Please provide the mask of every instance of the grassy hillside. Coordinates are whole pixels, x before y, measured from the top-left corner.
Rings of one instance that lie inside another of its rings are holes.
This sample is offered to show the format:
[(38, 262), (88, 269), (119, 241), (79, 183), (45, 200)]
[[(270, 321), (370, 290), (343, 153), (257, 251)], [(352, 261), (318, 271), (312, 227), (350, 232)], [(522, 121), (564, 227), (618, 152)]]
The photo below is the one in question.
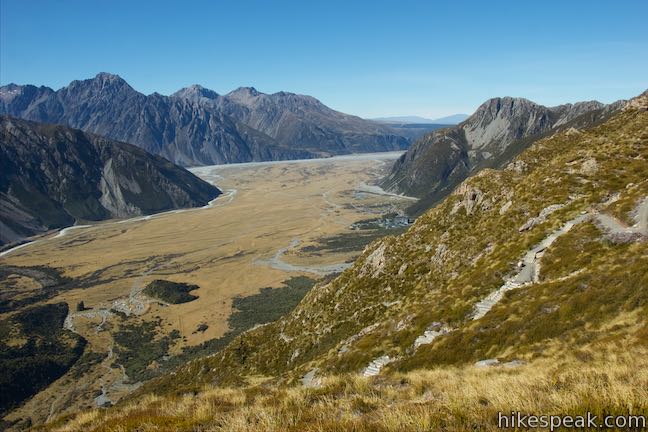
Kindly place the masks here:
[[(601, 415), (628, 414), (628, 406), (633, 406), (632, 415), (647, 415), (648, 385), (646, 350), (643, 356), (617, 355), (605, 359), (606, 366), (587, 364), (573, 358), (558, 362), (547, 360), (513, 369), (488, 369), (445, 367), (393, 375), (379, 379), (369, 379), (353, 375), (337, 375), (324, 378), (318, 388), (298, 386), (280, 387), (261, 384), (242, 388), (206, 386), (200, 393), (171, 396), (148, 395), (139, 400), (108, 410), (89, 411), (72, 418), (62, 418), (48, 425), (47, 430), (88, 432), (129, 430), (150, 431), (308, 432), (333, 431), (375, 432), (497, 430), (495, 422), (498, 412), (520, 411), (546, 414), (583, 413), (588, 410)], [(627, 381), (629, 376), (643, 387)]]
[[(648, 241), (640, 223), (634, 228), (625, 228), (645, 216), (641, 211), (648, 193), (648, 105), (645, 99), (590, 130), (571, 129), (536, 142), (503, 170), (485, 170), (461, 184), (446, 200), (419, 218), (406, 233), (371, 243), (352, 267), (332, 281), (315, 286), (291, 313), (274, 322), (239, 335), (221, 353), (194, 361), (142, 387), (134, 400), (107, 412), (87, 412), (72, 420), (63, 430), (109, 430), (118, 425), (146, 430), (366, 430), (493, 429), (496, 411), (516, 410), (544, 413), (623, 412), (646, 413), (648, 409), (648, 377), (643, 373), (648, 343)], [(504, 293), (484, 316), (474, 320), (477, 305), (526, 272), (524, 283)], [(390, 360), (375, 379), (358, 377), (371, 361), (387, 355)], [(476, 367), (474, 362), (490, 360), (500, 366)], [(294, 386), (308, 373), (307, 387)], [(533, 264), (523, 264), (533, 250)]]

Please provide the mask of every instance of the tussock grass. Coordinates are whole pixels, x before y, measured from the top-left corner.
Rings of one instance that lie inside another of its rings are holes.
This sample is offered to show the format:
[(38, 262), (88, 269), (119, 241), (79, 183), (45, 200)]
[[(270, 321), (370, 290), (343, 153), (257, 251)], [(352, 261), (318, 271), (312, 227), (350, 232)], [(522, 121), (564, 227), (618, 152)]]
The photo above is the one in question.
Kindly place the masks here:
[(616, 352), (609, 346), (599, 351), (590, 350), (587, 362), (571, 356), (559, 361), (542, 359), (514, 368), (441, 367), (368, 379), (355, 375), (340, 375), (324, 377), (320, 388), (306, 388), (301, 386), (229, 388), (205, 387), (200, 393), (181, 396), (147, 396), (138, 401), (118, 406), (110, 410), (95, 410), (82, 413), (63, 424), (46, 425), (43, 429), (60, 432), (111, 431), (228, 431), (232, 432), (303, 431), (368, 431), (496, 430), (497, 413), (515, 411), (526, 413), (576, 415), (589, 411), (600, 414), (648, 414), (648, 349), (641, 347), (628, 351)]

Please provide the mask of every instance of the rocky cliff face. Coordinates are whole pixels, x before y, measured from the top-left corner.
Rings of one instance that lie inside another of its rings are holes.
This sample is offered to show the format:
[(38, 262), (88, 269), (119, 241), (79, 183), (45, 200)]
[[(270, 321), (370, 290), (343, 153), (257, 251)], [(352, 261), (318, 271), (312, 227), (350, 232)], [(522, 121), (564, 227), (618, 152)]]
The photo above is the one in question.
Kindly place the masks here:
[(35, 121), (67, 125), (117, 140), (131, 143), (184, 166), (287, 159), (308, 158), (319, 155), (403, 149), (408, 145), (408, 140), (387, 127), (329, 109), (314, 98), (286, 93), (265, 95), (252, 89), (241, 89), (225, 96), (196, 85), (181, 90), (170, 97), (155, 93), (147, 96), (136, 91), (121, 78), (113, 74), (101, 73), (91, 80), (75, 81), (57, 91), (44, 87), (10, 85), (0, 88), (0, 113)]
[(62, 126), (49, 125), (0, 116), (0, 244), (11, 243), (36, 233), (72, 224), (76, 221), (92, 221), (115, 217), (126, 217), (153, 213), (176, 208), (202, 206), (220, 194), (218, 189), (161, 157), (152, 155), (132, 145), (117, 142)]
[(502, 166), (537, 139), (559, 130), (574, 126), (579, 127), (591, 126), (605, 118), (621, 107), (619, 103), (607, 106), (595, 101), (546, 107), (521, 98), (504, 97), (491, 99), (482, 104), (473, 115), (457, 126), (435, 131), (418, 140), (396, 163), (391, 173), (383, 182), (383, 186), (392, 191), (409, 194), (423, 199), (415, 210), (420, 211), (447, 195), (460, 182), (481, 168)]

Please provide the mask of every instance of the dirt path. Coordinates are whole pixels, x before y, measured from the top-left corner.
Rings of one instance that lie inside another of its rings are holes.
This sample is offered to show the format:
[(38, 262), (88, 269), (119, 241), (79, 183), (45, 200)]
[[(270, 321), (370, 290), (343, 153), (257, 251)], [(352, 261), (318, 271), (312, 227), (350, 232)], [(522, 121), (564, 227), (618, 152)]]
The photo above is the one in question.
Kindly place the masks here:
[(634, 213), (635, 224), (632, 226), (628, 226), (614, 217), (606, 214), (596, 214), (595, 216), (598, 223), (612, 235), (617, 235), (638, 234), (644, 236), (648, 236), (648, 197), (646, 197), (638, 206)]
[(636, 218), (637, 222), (634, 228), (643, 235), (648, 237), (648, 197), (645, 197), (644, 200), (639, 207)]
[(539, 243), (528, 251), (518, 265), (520, 270), (513, 276), (506, 279), (501, 287), (476, 304), (472, 316), (473, 321), (479, 319), (486, 315), (492, 308), (496, 304), (502, 299), (505, 293), (511, 290), (519, 288), (539, 281), (540, 266), (540, 262), (545, 250), (553, 244), (557, 238), (570, 231), (573, 227), (589, 218), (590, 214), (583, 214), (565, 223), (560, 229), (553, 232)]
[[(100, 407), (112, 402), (108, 395), (108, 390), (106, 386), (105, 379), (100, 377), (101, 391), (103, 393), (94, 398), (95, 406)], [(111, 345), (107, 354), (101, 365), (106, 370), (108, 374), (112, 374), (113, 370), (110, 365), (114, 354), (113, 351), (113, 345)]]

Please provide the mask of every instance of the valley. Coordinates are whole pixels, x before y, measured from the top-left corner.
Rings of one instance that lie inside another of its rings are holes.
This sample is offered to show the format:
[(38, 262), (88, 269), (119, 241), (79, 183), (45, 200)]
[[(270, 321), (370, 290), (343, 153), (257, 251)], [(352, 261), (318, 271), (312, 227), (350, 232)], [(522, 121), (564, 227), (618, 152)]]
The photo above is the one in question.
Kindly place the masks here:
[(0, 0), (0, 432), (373, 432), (648, 431), (648, 66), (647, 2), (413, 2), (403, 5), (384, 2), (35, 2)]
[[(138, 382), (174, 368), (176, 355), (185, 362), (193, 356), (209, 354), (230, 340), (233, 334), (289, 311), (316, 280), (344, 270), (369, 242), (386, 234), (403, 232), (407, 223), (397, 216), (414, 200), (385, 192), (372, 185), (388, 171), (400, 152), (392, 152), (307, 160), (198, 167), (190, 170), (197, 176), (219, 187), (224, 193), (202, 208), (174, 210), (159, 214), (80, 225), (32, 238), (30, 242), (3, 252), (0, 258), (1, 284), (12, 289), (3, 291), (1, 319), (8, 319), (21, 310), (45, 304), (67, 304), (69, 311), (63, 327), (88, 341), (82, 358), (64, 375), (7, 417), (8, 421), (29, 418), (35, 423), (80, 409), (110, 405), (139, 386)], [(148, 296), (143, 292), (155, 279), (193, 286), (187, 299), (176, 303)], [(258, 311), (271, 306), (265, 315)]]

